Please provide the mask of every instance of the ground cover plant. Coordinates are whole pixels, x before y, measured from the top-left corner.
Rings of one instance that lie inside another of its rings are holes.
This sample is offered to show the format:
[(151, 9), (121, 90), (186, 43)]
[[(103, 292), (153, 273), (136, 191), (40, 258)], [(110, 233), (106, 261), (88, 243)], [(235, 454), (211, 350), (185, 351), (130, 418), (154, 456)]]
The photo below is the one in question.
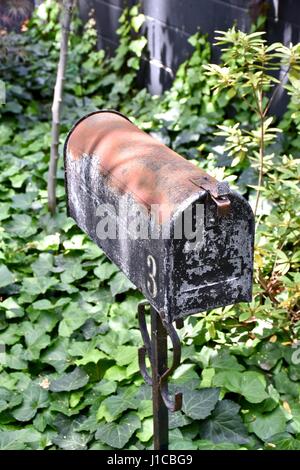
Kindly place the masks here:
[[(148, 42), (140, 32), (144, 19), (136, 6), (122, 15), (119, 31), (120, 44), (112, 59), (97, 49), (93, 19), (84, 27), (75, 16), (72, 22), (61, 131), (61, 144), (76, 119), (97, 108), (115, 108), (130, 116), (135, 123), (218, 178), (227, 180), (255, 205), (258, 191), (254, 297), (252, 303), (226, 307), (188, 318), (180, 334), (183, 346), (182, 364), (175, 373), (170, 387), (183, 390), (183, 410), (170, 415), (170, 449), (237, 449), (300, 450), (300, 347), (298, 343), (300, 326), (299, 166), (300, 138), (298, 46), (294, 50), (296, 61), (287, 66), (289, 101), (286, 113), (280, 118), (268, 115), (271, 138), (266, 140), (261, 164), (259, 126), (263, 127), (255, 110), (251, 90), (231, 81), (233, 71), (242, 72), (238, 46), (266, 48), (260, 34), (250, 37), (233, 29), (221, 35), (225, 50), (218, 68), (211, 64), (211, 45), (200, 32), (189, 39), (195, 51), (178, 70), (172, 88), (159, 98), (138, 87), (138, 74)], [(141, 296), (118, 270), (66, 215), (62, 158), (59, 163), (56, 214), (52, 217), (47, 210), (47, 177), (50, 147), (50, 112), (59, 49), (58, 7), (55, 1), (47, 0), (38, 8), (23, 34), (9, 34), (2, 37), (0, 70), (7, 89), (6, 105), (1, 105), (0, 212), (0, 449), (150, 449), (152, 445), (151, 390), (140, 377), (136, 349), (142, 344), (135, 311)], [(273, 82), (261, 83), (256, 82), (266, 106)], [(274, 51), (274, 60), (284, 61), (289, 51)], [(247, 72), (256, 74), (260, 65), (256, 58)], [(249, 63), (255, 51), (249, 50)]]

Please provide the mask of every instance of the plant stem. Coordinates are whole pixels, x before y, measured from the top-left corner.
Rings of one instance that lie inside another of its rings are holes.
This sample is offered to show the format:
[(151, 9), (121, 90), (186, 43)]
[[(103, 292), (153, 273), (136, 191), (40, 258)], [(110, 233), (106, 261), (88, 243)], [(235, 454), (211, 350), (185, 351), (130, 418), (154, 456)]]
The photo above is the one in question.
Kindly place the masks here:
[(73, 5), (73, 0), (63, 0), (61, 18), (61, 31), (60, 54), (53, 100), (52, 111), (51, 148), (47, 188), (48, 192), (48, 208), (52, 215), (55, 213), (56, 207), (56, 190), (57, 168), (57, 164), (59, 156), (59, 139), (60, 119), (60, 115), (65, 76), (65, 72), (67, 60), (68, 46), (68, 41)]

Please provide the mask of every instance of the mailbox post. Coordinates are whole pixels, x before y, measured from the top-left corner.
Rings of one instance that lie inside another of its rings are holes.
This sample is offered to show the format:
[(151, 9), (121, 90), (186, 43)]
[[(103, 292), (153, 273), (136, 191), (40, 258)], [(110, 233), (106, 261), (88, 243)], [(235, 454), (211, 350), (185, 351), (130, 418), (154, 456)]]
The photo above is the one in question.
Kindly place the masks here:
[(157, 311), (151, 306), (151, 334), (153, 353), (151, 361), (152, 365), (152, 379), (153, 413), (154, 446), (154, 450), (168, 450), (168, 409), (163, 400), (160, 390), (160, 379), (167, 370), (167, 335), (161, 319)]
[[(152, 386), (154, 423), (154, 449), (165, 451), (168, 447), (168, 411), (178, 411), (182, 404), (182, 395), (178, 393), (171, 397), (168, 391), (168, 378), (180, 363), (180, 341), (173, 324), (180, 328), (186, 316), (218, 307), (251, 300), (252, 288), (254, 222), (252, 209), (243, 197), (230, 189), (227, 183), (219, 182), (173, 151), (139, 129), (124, 116), (115, 111), (104, 110), (89, 114), (76, 123), (67, 137), (64, 150), (65, 174), (68, 213), (76, 222), (137, 287), (147, 300), (139, 304), (138, 317), (144, 345), (139, 351), (139, 362), (141, 373), (148, 384)], [(167, 339), (169, 335), (173, 346), (173, 360), (169, 367), (167, 358)], [(151, 338), (148, 332), (146, 322), (146, 305), (150, 305), (151, 325)], [(152, 375), (146, 369), (146, 355), (150, 360)]]

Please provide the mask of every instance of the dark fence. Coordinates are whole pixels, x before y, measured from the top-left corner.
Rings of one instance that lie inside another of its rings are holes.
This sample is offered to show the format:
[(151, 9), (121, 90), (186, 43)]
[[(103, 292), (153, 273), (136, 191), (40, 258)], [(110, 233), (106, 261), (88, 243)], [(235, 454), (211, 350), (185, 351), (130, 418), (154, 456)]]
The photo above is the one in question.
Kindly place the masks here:
[(152, 0), (84, 0), (80, 0), (81, 13), (85, 18), (92, 7), (95, 11), (95, 17), (99, 34), (99, 47), (112, 51), (117, 46), (117, 39), (116, 30), (118, 26), (118, 19), (124, 7), (140, 3), (147, 18), (145, 26), (145, 33), (148, 39), (149, 58), (149, 64), (143, 72), (144, 83), (152, 93), (159, 93), (170, 86), (173, 77), (180, 63), (186, 59), (191, 52), (191, 47), (186, 40), (199, 29), (213, 39), (215, 29), (225, 30), (235, 24), (241, 29), (245, 31), (249, 30), (252, 21), (262, 10), (268, 14), (267, 29), (269, 41), (281, 41), (285, 43), (300, 41), (300, 0)]

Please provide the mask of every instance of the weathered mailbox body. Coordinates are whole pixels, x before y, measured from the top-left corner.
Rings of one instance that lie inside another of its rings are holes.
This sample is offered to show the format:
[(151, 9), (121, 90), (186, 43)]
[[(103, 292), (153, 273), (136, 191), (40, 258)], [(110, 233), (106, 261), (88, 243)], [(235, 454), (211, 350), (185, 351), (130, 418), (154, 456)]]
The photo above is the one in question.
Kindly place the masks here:
[(223, 183), (219, 183), (199, 168), (139, 129), (125, 117), (115, 111), (99, 111), (83, 118), (72, 128), (65, 145), (65, 173), (69, 215), (74, 218), (80, 228), (92, 238), (137, 287), (168, 323), (190, 314), (238, 302), (251, 300), (254, 222), (251, 209), (246, 200)]

